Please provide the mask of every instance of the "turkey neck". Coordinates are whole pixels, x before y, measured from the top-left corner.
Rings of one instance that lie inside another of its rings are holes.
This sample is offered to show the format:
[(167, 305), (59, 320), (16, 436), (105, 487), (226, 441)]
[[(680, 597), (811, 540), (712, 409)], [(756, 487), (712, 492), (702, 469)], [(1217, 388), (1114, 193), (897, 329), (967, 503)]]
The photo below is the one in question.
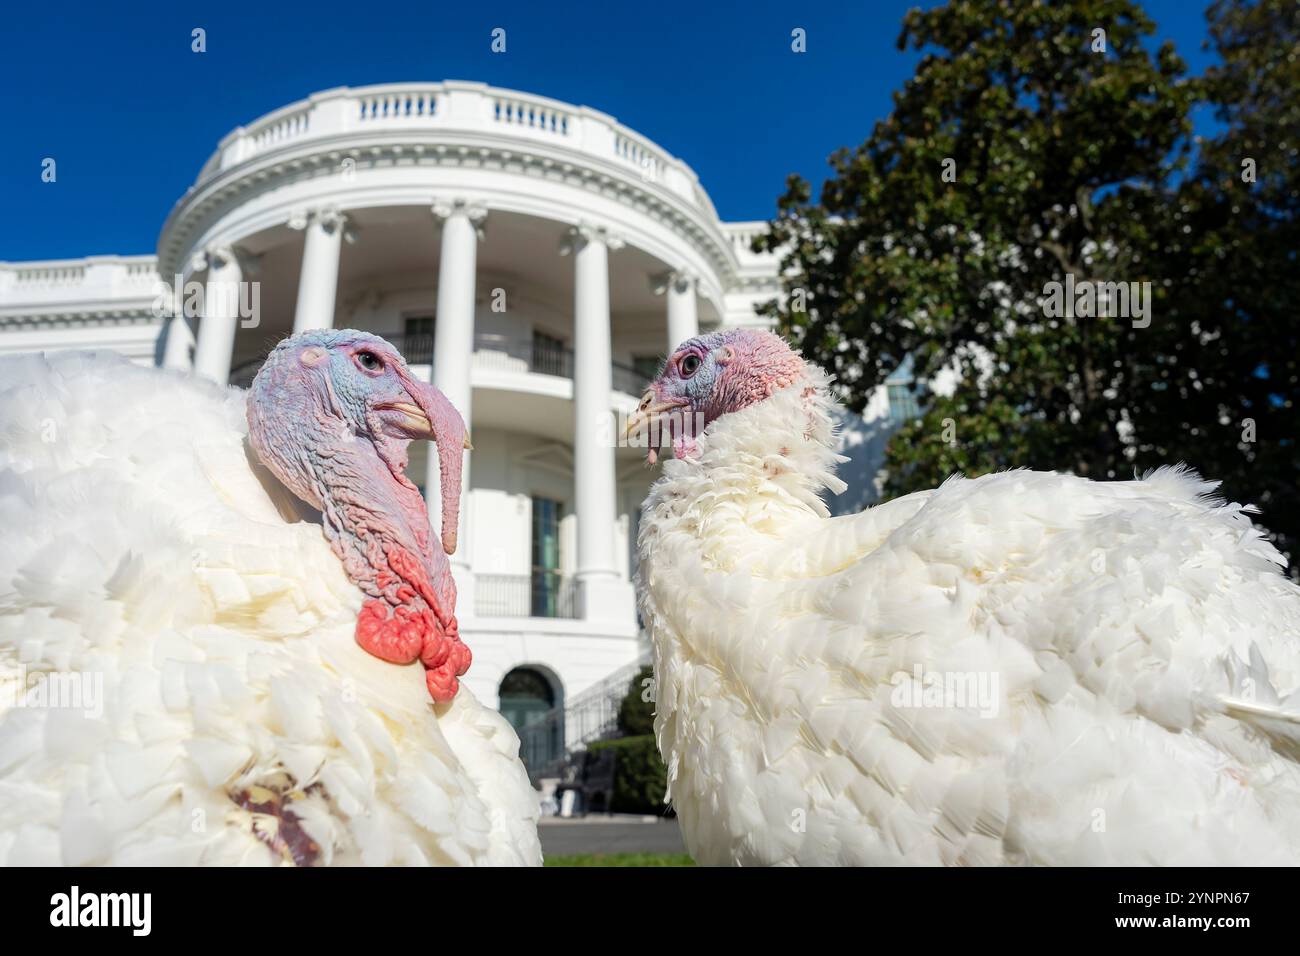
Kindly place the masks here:
[(814, 366), (807, 365), (803, 381), (780, 390), (764, 400), (712, 421), (697, 441), (695, 455), (665, 462), (663, 476), (653, 485), (644, 505), (638, 546), (641, 561), (652, 566), (662, 558), (659, 537), (683, 533), (699, 540), (699, 556), (710, 569), (734, 571), (759, 557), (752, 549), (787, 535), (790, 524), (827, 518), (830, 513), (821, 497), (822, 492), (840, 493), (846, 487), (834, 474), (834, 467), (845, 459), (833, 450), (836, 437), (831, 415), (835, 405), (829, 394), (827, 376)]
[[(705, 692), (688, 673), (721, 675), (735, 701), (762, 708), (747, 685), (748, 675), (764, 670), (751, 658), (798, 651), (767, 643), (761, 615), (778, 595), (797, 600), (799, 589), (768, 582), (786, 577), (802, 554), (790, 541), (823, 526), (829, 513), (818, 493), (844, 489), (832, 471), (841, 458), (832, 449), (835, 439), (825, 375), (810, 366), (805, 382), (780, 390), (762, 401), (713, 421), (696, 442), (696, 455), (666, 462), (643, 507), (638, 543), (638, 597), (652, 640), (656, 681), (656, 737), (669, 769), (669, 792), (676, 803), (689, 792), (700, 754), (688, 745), (697, 728), (696, 715), (707, 706), (699, 696), (723, 692), (720, 684)], [(682, 812), (694, 813), (688, 800)]]
[[(352, 581), (370, 597), (382, 599), (391, 606), (430, 607), (444, 625), (450, 622), (455, 604), (455, 591), (448, 562), (435, 557), (427, 508), (418, 488), (405, 477), (406, 455), (403, 442), (399, 460), (384, 462), (385, 468), (376, 468), (376, 453), (367, 440), (357, 437), (342, 441), (318, 460), (314, 475), (328, 540)], [(401, 564), (406, 554), (416, 559), (437, 599), (424, 594), (420, 576)]]
[(829, 511), (818, 494), (826, 489), (839, 493), (844, 487), (832, 470), (842, 458), (831, 449), (835, 439), (826, 375), (810, 366), (804, 382), (776, 392), (771, 397), (713, 421), (696, 442), (696, 455), (666, 462), (663, 476), (653, 485), (642, 510), (638, 543), (638, 589), (645, 621), (651, 622), (655, 644), (682, 639), (697, 643), (695, 650), (710, 656), (714, 641), (697, 626), (700, 614), (736, 602), (738, 590), (803, 576), (799, 563), (806, 555), (793, 545), (827, 526)]

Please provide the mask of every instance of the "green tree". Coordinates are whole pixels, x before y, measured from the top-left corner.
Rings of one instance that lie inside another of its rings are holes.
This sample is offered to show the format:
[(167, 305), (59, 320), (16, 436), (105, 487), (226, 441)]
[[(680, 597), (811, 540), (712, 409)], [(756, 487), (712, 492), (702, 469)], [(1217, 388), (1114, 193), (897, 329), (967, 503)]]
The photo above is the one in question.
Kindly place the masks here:
[[(1300, 523), (1296, 486), (1300, 471), (1297, 410), (1300, 388), (1300, 166), (1300, 6), (1291, 0), (1232, 3), (1220, 1), (1209, 8), (1210, 42), (1223, 60), (1200, 81), (1198, 92), (1223, 125), (1223, 131), (1201, 145), (1195, 170), (1179, 187), (1150, 217), (1165, 224), (1164, 246), (1149, 250), (1171, 282), (1172, 307), (1183, 320), (1167, 331), (1159, 374), (1150, 376), (1154, 398), (1133, 408), (1139, 461), (1186, 460), (1223, 481), (1226, 495), (1258, 504), (1280, 547), (1291, 555), (1293, 575), (1300, 571)], [(1173, 241), (1178, 231), (1193, 238), (1178, 245)]]
[[(910, 353), (920, 380), (947, 369), (952, 389), (925, 397), (927, 412), (893, 437), (886, 460), (888, 494), (934, 486), (957, 470), (971, 475), (1021, 465), (1107, 479), (1180, 458), (1227, 481), (1225, 492), (1238, 497), (1295, 494), (1263, 479), (1262, 458), (1294, 456), (1294, 428), (1281, 421), (1294, 410), (1274, 397), (1286, 371), (1274, 364), (1261, 380), (1257, 349), (1278, 324), (1295, 329), (1295, 310), (1279, 315), (1278, 304), (1294, 302), (1261, 275), (1285, 257), (1276, 232), (1242, 236), (1294, 199), (1294, 137), (1289, 173), (1270, 167), (1279, 184), (1251, 195), (1257, 216), (1237, 216), (1239, 189), (1212, 173), (1210, 147), (1198, 163), (1190, 132), (1193, 105), (1217, 97), (1230, 136), (1258, 121), (1274, 162), (1282, 158), (1274, 136), (1295, 100), (1285, 95), (1296, 44), (1281, 3), (1261, 2), (1263, 14), (1220, 3), (1212, 12), (1226, 65), (1220, 76), (1192, 79), (1169, 42), (1152, 52), (1146, 43), (1155, 25), (1129, 0), (1085, 0), (1054, 4), (966, 0), (906, 15), (898, 44), (924, 53), (915, 74), (895, 96), (893, 110), (857, 149), (837, 152), (817, 203), (807, 182), (792, 176), (762, 248), (785, 251), (788, 295), (768, 308), (806, 354), (835, 373), (850, 407), (861, 409), (877, 385)], [(1151, 282), (1148, 319), (1077, 317), (1045, 309), (1044, 290), (1068, 276), (1086, 282)], [(1247, 409), (1268, 418), (1275, 445), (1247, 447), (1236, 438)], [(1247, 316), (1239, 283), (1220, 270), (1239, 257), (1251, 262), (1257, 282)], [(1220, 169), (1236, 161), (1240, 144), (1223, 144)], [(1274, 502), (1269, 523), (1280, 529)]]

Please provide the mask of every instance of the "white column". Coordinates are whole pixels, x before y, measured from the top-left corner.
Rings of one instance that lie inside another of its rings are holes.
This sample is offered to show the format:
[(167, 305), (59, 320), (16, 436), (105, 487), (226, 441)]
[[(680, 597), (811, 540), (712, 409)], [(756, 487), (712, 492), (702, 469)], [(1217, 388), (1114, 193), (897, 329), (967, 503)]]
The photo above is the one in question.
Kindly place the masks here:
[(668, 331), (667, 354), (671, 355), (678, 346), (699, 334), (696, 298), (696, 280), (693, 274), (682, 270), (676, 270), (663, 277), (663, 286), (667, 301), (667, 327)]
[(291, 229), (301, 229), (305, 233), (303, 254), (293, 328), (294, 334), (311, 329), (333, 328), (341, 247), (346, 225), (345, 216), (333, 207), (294, 216), (288, 224)]
[(620, 578), (615, 557), (616, 496), (615, 455), (611, 423), (612, 358), (608, 250), (623, 245), (604, 230), (584, 224), (572, 229), (561, 252), (571, 252), (575, 259), (574, 410), (574, 492), (577, 527), (576, 577), (582, 616), (588, 620), (634, 621), (631, 585)]
[[(164, 368), (186, 371), (193, 371), (193, 363), (191, 351), (195, 343), (194, 333), (183, 312), (167, 317), (163, 361)], [(181, 300), (183, 310), (183, 296)]]
[(200, 323), (194, 363), (194, 373), (223, 385), (228, 383), (236, 331), (240, 320), (240, 286), (242, 279), (242, 269), (235, 250), (227, 245), (210, 249), (203, 255), (208, 271), (204, 292), (202, 319)]
[[(470, 367), (474, 340), (477, 244), (481, 236), (480, 227), (486, 216), (485, 208), (462, 200), (434, 203), (433, 215), (442, 222), (441, 249), (438, 282), (432, 373), (432, 381), (461, 414), (468, 428), (472, 420)], [(457, 551), (450, 559), (459, 594), (458, 604), (465, 609), (457, 613), (472, 614), (472, 578), (470, 574), (470, 463), (473, 457), (467, 457), (463, 464), (461, 509)], [(427, 501), (436, 532), (441, 534), (436, 516), (440, 515), (440, 477), (437, 456), (430, 445), (425, 484)]]

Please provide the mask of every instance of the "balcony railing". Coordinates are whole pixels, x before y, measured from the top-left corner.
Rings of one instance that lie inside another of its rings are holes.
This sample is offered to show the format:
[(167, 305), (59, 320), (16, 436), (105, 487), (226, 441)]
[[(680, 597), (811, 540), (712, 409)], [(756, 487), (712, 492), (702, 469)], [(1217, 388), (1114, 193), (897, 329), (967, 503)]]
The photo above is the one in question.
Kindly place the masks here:
[(536, 571), (529, 575), (475, 574), (475, 615), (482, 617), (535, 617), (573, 619), (577, 617), (576, 587), (574, 580), (552, 571)]
[(5, 306), (32, 303), (44, 307), (47, 303), (68, 306), (74, 303), (135, 302), (156, 297), (161, 283), (157, 271), (157, 259), (153, 256), (96, 256), (83, 259), (36, 262), (0, 263), (0, 298)]
[(693, 206), (711, 210), (692, 169), (649, 139), (598, 111), (527, 93), (473, 83), (450, 81), (442, 83), (404, 83), (328, 90), (265, 115), (228, 134), (200, 172), (199, 183), (250, 160), (282, 148), (297, 148), (314, 140), (329, 141), (334, 149), (340, 136), (363, 136), (368, 132), (468, 134), (478, 137), (522, 139), (619, 167), (644, 182), (657, 184)]
[[(526, 339), (513, 339), (495, 335), (481, 334), (476, 336), (472, 362), (474, 367), (503, 372), (532, 373), (572, 379), (574, 372), (574, 354), (571, 349)], [(406, 333), (376, 332), (399, 350), (410, 366), (432, 364), (434, 337), (429, 333)], [(638, 397), (646, 387), (646, 378), (633, 368), (615, 362), (611, 364), (612, 386), (614, 390)], [(229, 379), (231, 385), (247, 388), (265, 360), (264, 356), (237, 364), (232, 368)]]
[(571, 754), (592, 741), (620, 736), (617, 724), (619, 708), (639, 671), (649, 663), (647, 658), (620, 669), (559, 707), (539, 715), (519, 730), (521, 759), (533, 779), (558, 775)]

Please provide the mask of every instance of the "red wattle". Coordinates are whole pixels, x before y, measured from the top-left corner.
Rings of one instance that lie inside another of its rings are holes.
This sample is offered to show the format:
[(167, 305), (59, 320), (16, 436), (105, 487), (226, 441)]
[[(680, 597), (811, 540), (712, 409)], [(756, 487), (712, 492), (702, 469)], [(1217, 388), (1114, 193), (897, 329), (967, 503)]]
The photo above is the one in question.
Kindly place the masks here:
[(358, 644), (369, 653), (392, 663), (405, 664), (419, 658), (426, 669), (426, 685), (433, 700), (439, 703), (451, 702), (458, 690), (458, 677), (467, 671), (472, 657), (469, 649), (460, 640), (455, 615), (442, 613), (424, 566), (406, 549), (394, 544), (385, 551), (391, 575), (384, 573), (376, 575), (390, 586), (384, 590), (388, 600), (372, 599), (365, 602), (358, 617), (355, 635)]
[[(419, 657), (424, 643), (424, 634), (420, 628), (409, 626), (404, 620), (393, 613), (394, 609), (382, 600), (373, 599), (365, 602), (358, 617), (355, 634), (356, 639), (363, 649), (385, 661), (401, 664), (409, 663)], [(409, 610), (400, 606), (397, 611)]]

